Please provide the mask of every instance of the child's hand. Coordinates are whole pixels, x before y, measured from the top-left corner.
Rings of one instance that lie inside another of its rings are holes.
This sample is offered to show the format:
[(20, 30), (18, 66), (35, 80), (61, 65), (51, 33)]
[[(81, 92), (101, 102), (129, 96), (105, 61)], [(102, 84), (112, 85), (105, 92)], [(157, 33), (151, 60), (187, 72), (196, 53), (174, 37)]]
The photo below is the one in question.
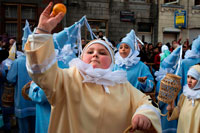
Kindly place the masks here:
[(150, 129), (152, 125), (150, 120), (145, 116), (140, 114), (137, 115), (136, 114), (132, 120), (132, 127), (131, 132), (135, 131), (136, 130), (146, 130)]
[[(53, 16), (52, 12), (51, 14), (51, 9), (53, 5), (53, 4), (51, 1), (48, 6), (45, 9), (40, 16), (38, 27), (39, 28), (49, 32), (50, 34), (51, 32), (63, 18), (64, 17), (64, 13), (61, 12), (55, 16)], [(40, 30), (37, 30), (36, 33), (45, 33)]]
[(166, 108), (167, 111), (172, 112), (174, 108), (174, 102), (170, 103), (172, 104), (168, 104), (168, 106)]
[(147, 76), (143, 77), (138, 77), (138, 81), (144, 83), (146, 81), (147, 77)]

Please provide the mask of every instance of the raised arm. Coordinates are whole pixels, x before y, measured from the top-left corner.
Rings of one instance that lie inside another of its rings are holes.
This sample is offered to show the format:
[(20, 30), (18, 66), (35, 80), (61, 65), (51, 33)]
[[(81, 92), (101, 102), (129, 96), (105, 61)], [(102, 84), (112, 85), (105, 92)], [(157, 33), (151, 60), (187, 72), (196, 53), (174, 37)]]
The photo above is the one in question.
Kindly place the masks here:
[(39, 21), (39, 23), (37, 27), (36, 33), (49, 34), (52, 32), (52, 31), (63, 18), (64, 17), (64, 13), (60, 12), (58, 15), (54, 16), (53, 15), (51, 12), (51, 11), (53, 4), (51, 1), (48, 6), (45, 9), (40, 16)]
[[(43, 89), (45, 93), (50, 104), (54, 104), (57, 98), (57, 94), (62, 93), (63, 90), (61, 86), (63, 85), (63, 72), (59, 67), (58, 69), (56, 56), (53, 43), (53, 38), (51, 34), (50, 35), (51, 32), (62, 19), (64, 15), (63, 13), (59, 13), (58, 15), (54, 16), (51, 15), (51, 10), (53, 3), (51, 2), (42, 13), (40, 17), (38, 26), (36, 30), (37, 34), (33, 33), (32, 35), (29, 35), (28, 40), (25, 46), (25, 49), (27, 57), (27, 61), (26, 66), (29, 73), (29, 74), (34, 82)], [(61, 97), (58, 99), (62, 99)], [(66, 76), (65, 79), (67, 78)]]

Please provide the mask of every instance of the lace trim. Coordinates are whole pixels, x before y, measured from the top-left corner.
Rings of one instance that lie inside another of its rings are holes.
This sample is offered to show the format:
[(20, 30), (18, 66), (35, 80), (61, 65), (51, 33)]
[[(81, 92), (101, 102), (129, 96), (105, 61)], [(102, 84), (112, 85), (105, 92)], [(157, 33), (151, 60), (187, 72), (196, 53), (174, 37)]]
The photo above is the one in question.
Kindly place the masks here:
[(188, 85), (185, 85), (183, 88), (183, 93), (187, 98), (192, 100), (192, 104), (194, 107), (194, 102), (196, 99), (200, 99), (200, 90), (193, 90), (188, 87)]
[(134, 51), (132, 55), (130, 57), (123, 59), (120, 55), (118, 51), (115, 55), (115, 62), (118, 66), (123, 67), (125, 65), (126, 68), (130, 68), (131, 66), (136, 64), (140, 61), (140, 57), (136, 57), (140, 54), (139, 53), (138, 51)]
[(122, 70), (116, 71), (112, 71), (111, 69), (107, 69), (93, 68), (92, 65), (85, 63), (80, 59), (78, 58), (74, 58), (69, 62), (69, 66), (71, 67), (73, 66), (77, 67), (79, 71), (83, 77), (84, 78), (83, 82), (87, 82), (94, 83), (102, 85), (104, 85), (104, 88), (107, 93), (111, 93), (110, 92), (107, 86), (115, 86), (113, 85), (127, 82), (126, 73), (126, 72)]
[(29, 72), (34, 74), (37, 73), (43, 73), (48, 70), (51, 66), (57, 62), (56, 57), (54, 52), (50, 57), (45, 60), (42, 64), (34, 64), (30, 65), (28, 61), (26, 61), (26, 65), (27, 69)]

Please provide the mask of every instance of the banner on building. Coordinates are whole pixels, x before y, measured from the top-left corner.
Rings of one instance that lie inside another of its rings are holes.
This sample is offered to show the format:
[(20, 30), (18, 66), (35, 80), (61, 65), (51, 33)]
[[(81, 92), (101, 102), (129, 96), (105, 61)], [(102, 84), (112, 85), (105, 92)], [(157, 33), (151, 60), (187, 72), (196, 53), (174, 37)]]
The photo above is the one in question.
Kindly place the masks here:
[(174, 17), (174, 27), (177, 28), (181, 28), (179, 29), (183, 28), (186, 28), (187, 26), (186, 20), (186, 16), (187, 12), (184, 10), (177, 10), (176, 12), (175, 10)]

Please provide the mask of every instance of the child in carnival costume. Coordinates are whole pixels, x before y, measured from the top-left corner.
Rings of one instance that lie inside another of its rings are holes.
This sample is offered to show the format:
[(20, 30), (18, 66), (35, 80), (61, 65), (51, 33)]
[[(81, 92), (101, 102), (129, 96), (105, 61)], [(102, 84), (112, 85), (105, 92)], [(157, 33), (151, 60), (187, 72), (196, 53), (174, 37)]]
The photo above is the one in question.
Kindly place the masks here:
[(187, 83), (183, 88), (183, 93), (182, 93), (178, 102), (178, 106), (174, 107), (174, 103), (170, 104), (167, 106), (168, 114), (168, 120), (171, 120), (178, 119), (178, 124), (177, 133), (199, 133), (200, 131), (200, 113), (199, 115), (200, 107), (200, 64), (199, 64), (192, 66), (189, 70), (187, 74)]
[[(73, 50), (73, 45), (75, 45), (75, 43), (81, 39), (80, 33), (78, 33), (82, 30), (80, 28), (82, 27), (84, 23), (86, 24), (88, 28), (90, 28), (87, 24), (87, 20), (85, 16), (83, 16), (80, 20), (71, 26), (66, 28), (62, 31), (58, 33), (54, 33), (53, 35), (53, 39), (55, 48), (56, 58), (58, 62), (58, 67), (62, 69), (67, 68), (69, 68), (69, 64), (68, 63), (74, 58), (76, 58), (76, 56)], [(48, 132), (49, 120), (51, 111), (51, 107), (48, 101), (44, 92), (36, 83), (32, 81), (29, 91), (29, 97), (30, 97), (32, 101), (36, 102), (36, 127), (35, 132), (38, 133), (46, 133)], [(88, 29), (90, 32), (92, 31)]]
[(140, 61), (140, 57), (136, 57), (139, 55), (139, 51), (137, 49), (138, 46), (137, 45), (136, 36), (134, 30), (131, 30), (122, 40), (118, 45), (118, 51), (115, 55), (115, 63), (114, 70), (120, 70), (122, 69), (126, 71), (128, 80), (131, 84), (139, 90), (143, 91), (144, 92), (151, 92), (153, 89), (154, 83), (154, 79), (147, 65)]

